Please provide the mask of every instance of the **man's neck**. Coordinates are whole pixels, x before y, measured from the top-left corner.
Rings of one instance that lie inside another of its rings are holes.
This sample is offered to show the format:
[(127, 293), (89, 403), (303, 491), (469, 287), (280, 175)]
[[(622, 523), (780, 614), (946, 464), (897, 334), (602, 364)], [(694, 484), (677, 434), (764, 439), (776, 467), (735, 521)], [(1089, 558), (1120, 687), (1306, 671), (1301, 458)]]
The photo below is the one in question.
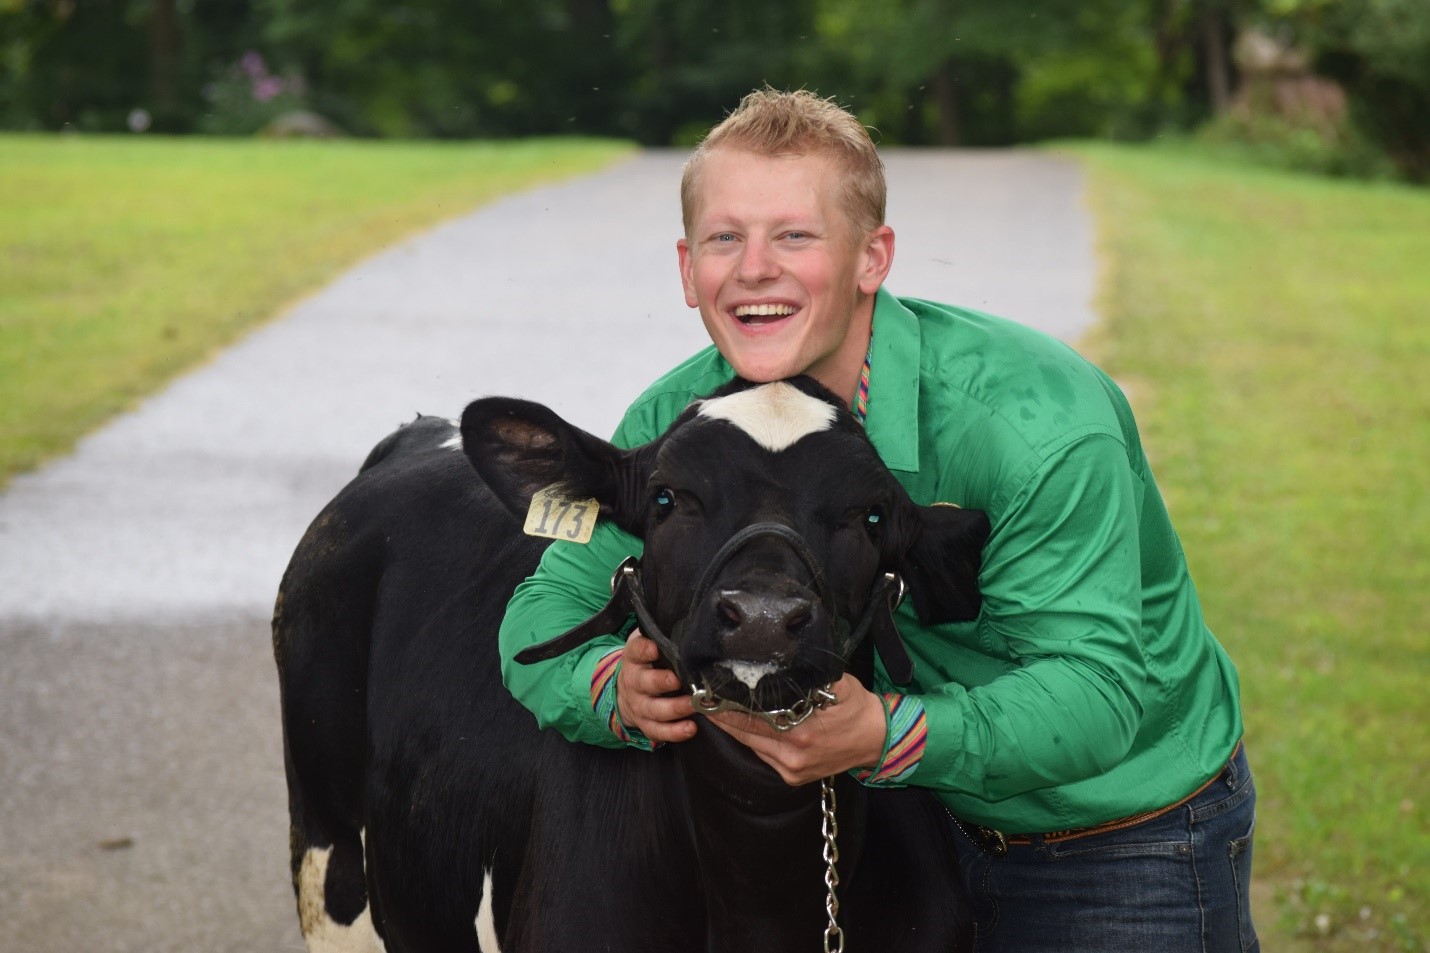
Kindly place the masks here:
[(875, 298), (870, 296), (856, 304), (854, 318), (850, 325), (849, 332), (839, 349), (830, 359), (827, 367), (811, 368), (808, 373), (852, 408), (856, 397), (865, 361), (869, 351)]

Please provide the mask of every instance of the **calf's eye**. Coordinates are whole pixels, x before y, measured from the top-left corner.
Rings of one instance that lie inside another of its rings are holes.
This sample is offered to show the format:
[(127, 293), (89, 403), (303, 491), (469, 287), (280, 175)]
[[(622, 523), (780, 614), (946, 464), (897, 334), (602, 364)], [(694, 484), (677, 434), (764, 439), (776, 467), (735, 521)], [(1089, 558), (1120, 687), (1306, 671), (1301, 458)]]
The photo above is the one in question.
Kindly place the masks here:
[(878, 528), (884, 519), (884, 512), (882, 507), (876, 506), (870, 508), (865, 517), (865, 521), (866, 527), (872, 530)]
[(662, 519), (673, 511), (675, 503), (675, 496), (673, 491), (668, 488), (661, 488), (656, 491), (653, 497), (653, 502), (656, 509), (656, 515), (658, 519)]

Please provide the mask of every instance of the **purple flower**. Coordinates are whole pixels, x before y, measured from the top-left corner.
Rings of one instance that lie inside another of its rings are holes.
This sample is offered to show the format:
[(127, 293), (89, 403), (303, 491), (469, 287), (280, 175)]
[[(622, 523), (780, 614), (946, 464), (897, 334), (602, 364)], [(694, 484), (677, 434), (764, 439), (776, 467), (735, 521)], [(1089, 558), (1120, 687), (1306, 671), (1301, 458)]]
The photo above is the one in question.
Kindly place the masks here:
[(281, 78), (270, 76), (264, 76), (253, 81), (252, 91), (254, 99), (260, 102), (266, 102), (276, 97), (284, 91), (285, 85)]
[(250, 50), (241, 57), (238, 65), (243, 73), (256, 80), (264, 77), (267, 73), (266, 64), (261, 54), (256, 51)]

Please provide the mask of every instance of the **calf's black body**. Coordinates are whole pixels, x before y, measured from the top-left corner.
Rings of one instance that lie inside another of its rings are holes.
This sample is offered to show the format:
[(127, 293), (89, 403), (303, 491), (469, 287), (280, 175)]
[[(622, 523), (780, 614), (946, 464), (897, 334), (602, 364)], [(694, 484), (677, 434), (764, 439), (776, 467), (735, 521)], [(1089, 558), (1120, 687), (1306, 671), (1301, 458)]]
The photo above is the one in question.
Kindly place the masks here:
[[(538, 725), (501, 685), (496, 635), (511, 592), (534, 568), (546, 543), (522, 534), (518, 517), (534, 490), (557, 482), (600, 501), (603, 517), (646, 539), (642, 573), (655, 617), (676, 632), (692, 672), (751, 704), (781, 703), (850, 669), (868, 683), (874, 669), (872, 638), (846, 659), (830, 659), (828, 620), (786, 611), (772, 634), (749, 635), (716, 596), (692, 610), (692, 592), (718, 545), (754, 519), (775, 519), (803, 535), (829, 575), (833, 615), (857, 616), (878, 572), (901, 571), (926, 619), (962, 618), (977, 610), (976, 561), (988, 525), (981, 515), (912, 505), (842, 408), (787, 446), (771, 449), (741, 431), (746, 418), (710, 416), (694, 405), (660, 441), (625, 452), (574, 429), (540, 406), (493, 397), (469, 407), (460, 430), (444, 419), (421, 417), (378, 444), (356, 477), (316, 519), (294, 554), (280, 591), (272, 628), (282, 696), (294, 884), (309, 950), (468, 951), (817, 951), (826, 923), (818, 784), (794, 788), (712, 725), (702, 724), (695, 740), (647, 754), (571, 743)], [(850, 949), (955, 950), (965, 925), (947, 819), (935, 798), (920, 790), (872, 790), (839, 776), (842, 922)], [(768, 586), (784, 602), (816, 587), (802, 565), (774, 544), (735, 553), (717, 584), (740, 597)], [(748, 687), (729, 677), (721, 653), (754, 662), (763, 640), (778, 639), (782, 675)], [(830, 400), (813, 382), (796, 381), (792, 400)], [(846, 487), (830, 473), (853, 466)], [(759, 390), (739, 381), (726, 391)]]

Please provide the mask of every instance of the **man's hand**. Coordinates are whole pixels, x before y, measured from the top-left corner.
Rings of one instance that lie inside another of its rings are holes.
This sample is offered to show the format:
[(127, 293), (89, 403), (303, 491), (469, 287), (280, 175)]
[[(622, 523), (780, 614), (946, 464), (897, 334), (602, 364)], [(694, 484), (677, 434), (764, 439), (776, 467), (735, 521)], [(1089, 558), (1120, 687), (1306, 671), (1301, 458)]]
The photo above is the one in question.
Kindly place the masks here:
[(832, 688), (839, 702), (817, 712), (801, 725), (787, 732), (778, 732), (761, 718), (741, 712), (725, 712), (707, 716), (711, 722), (750, 748), (791, 786), (800, 785), (858, 767), (873, 767), (882, 755), (886, 732), (885, 713), (880, 698), (866, 689), (854, 676), (846, 673)]
[(688, 740), (696, 734), (690, 696), (664, 697), (683, 688), (674, 672), (652, 666), (659, 658), (659, 650), (655, 642), (641, 634), (638, 629), (631, 633), (623, 650), (621, 666), (617, 678), (617, 701), (620, 718), (627, 728), (635, 728), (653, 742), (679, 742)]

